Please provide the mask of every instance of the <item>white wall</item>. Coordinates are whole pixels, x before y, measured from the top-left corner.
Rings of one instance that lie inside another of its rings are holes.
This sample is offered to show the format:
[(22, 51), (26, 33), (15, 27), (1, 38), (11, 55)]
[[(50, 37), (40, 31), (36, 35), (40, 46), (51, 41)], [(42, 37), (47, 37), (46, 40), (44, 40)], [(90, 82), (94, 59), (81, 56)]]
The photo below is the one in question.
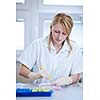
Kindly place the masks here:
[(70, 39), (74, 40), (75, 41), (76, 41), (80, 48), (83, 48), (83, 25), (80, 23), (74, 23), (74, 25), (72, 31), (70, 35)]

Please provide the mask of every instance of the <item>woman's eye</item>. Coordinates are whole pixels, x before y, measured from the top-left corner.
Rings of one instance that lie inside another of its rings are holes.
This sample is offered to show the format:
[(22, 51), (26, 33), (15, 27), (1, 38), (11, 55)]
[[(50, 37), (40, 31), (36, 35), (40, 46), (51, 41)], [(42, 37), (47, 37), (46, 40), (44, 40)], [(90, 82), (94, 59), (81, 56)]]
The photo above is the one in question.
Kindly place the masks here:
[(60, 33), (60, 32), (55, 30), (55, 33)]
[(57, 33), (59, 32), (55, 30), (55, 33)]
[(61, 34), (66, 35), (64, 32)]

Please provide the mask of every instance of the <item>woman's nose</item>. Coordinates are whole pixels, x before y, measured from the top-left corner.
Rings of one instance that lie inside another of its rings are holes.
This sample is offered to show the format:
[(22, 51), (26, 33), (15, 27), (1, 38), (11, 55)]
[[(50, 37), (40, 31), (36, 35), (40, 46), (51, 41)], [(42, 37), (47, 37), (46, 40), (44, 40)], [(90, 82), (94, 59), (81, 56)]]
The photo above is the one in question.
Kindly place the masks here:
[(58, 37), (59, 40), (63, 39), (62, 38), (62, 34), (60, 33)]

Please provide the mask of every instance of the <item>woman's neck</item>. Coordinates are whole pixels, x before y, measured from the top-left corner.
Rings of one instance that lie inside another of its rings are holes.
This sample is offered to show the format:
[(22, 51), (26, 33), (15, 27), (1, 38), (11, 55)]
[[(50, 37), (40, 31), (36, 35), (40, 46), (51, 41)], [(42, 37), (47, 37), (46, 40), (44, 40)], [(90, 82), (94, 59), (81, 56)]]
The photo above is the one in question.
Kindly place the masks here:
[(62, 46), (62, 45), (58, 46), (54, 46), (56, 50), (56, 54), (57, 53), (61, 50)]
[(54, 42), (53, 41), (53, 45), (56, 50), (56, 54), (57, 53), (61, 50), (62, 46), (62, 44), (58, 44)]

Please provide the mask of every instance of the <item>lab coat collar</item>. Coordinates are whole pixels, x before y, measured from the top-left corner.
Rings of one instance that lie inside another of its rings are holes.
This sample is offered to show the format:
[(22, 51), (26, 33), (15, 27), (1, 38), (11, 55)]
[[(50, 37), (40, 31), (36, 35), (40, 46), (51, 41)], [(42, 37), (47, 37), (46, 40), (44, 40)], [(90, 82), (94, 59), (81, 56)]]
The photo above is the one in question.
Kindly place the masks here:
[(70, 49), (68, 44), (66, 40), (65, 40), (62, 48), (61, 51), (62, 52), (68, 51), (68, 53)]

